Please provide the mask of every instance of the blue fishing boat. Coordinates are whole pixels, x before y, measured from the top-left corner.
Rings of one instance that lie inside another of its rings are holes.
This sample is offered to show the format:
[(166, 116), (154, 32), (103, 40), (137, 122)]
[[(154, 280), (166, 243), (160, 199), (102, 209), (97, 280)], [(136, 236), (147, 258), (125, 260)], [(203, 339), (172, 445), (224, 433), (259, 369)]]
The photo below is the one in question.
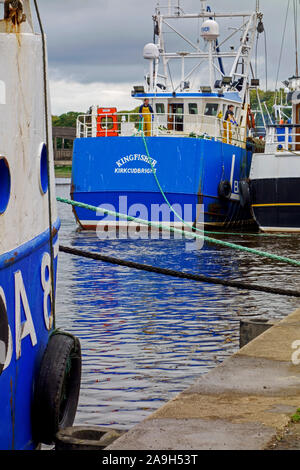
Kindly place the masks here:
[[(258, 87), (259, 81), (254, 77), (250, 80), (251, 56), (257, 33), (263, 31), (262, 15), (257, 1), (256, 11), (216, 13), (202, 0), (201, 11), (196, 13), (185, 13), (180, 2), (169, 1), (165, 7), (157, 5), (154, 17), (154, 41), (144, 47), (143, 56), (150, 66), (144, 84), (133, 86), (132, 95), (141, 105), (135, 114), (119, 112), (115, 109), (93, 105), (87, 114), (77, 117), (77, 138), (74, 144), (71, 197), (77, 201), (153, 222), (162, 222), (171, 226), (184, 226), (187, 222), (194, 227), (205, 226), (225, 227), (253, 223), (247, 198), (241, 183), (249, 177), (253, 145), (249, 141), (255, 122), (250, 108), (249, 93), (250, 87)], [(112, 227), (128, 225), (127, 221), (111, 214), (93, 213), (82, 207), (75, 207), (74, 214), (81, 228), (106, 232)], [(170, 32), (178, 37), (178, 42), (166, 40), (165, 36)], [(167, 50), (166, 43), (172, 43), (176, 52)], [(196, 39), (191, 39), (189, 32), (197, 29)], [(226, 27), (221, 35), (220, 21), (225, 21)], [(228, 34), (228, 21), (230, 17), (231, 27)]]
[(40, 35), (34, 31), (30, 0), (6, 1), (1, 1), (0, 40), (0, 231), (0, 428), (0, 449), (9, 450), (37, 449), (40, 443), (52, 443), (59, 428), (72, 424), (75, 415), (80, 385), (81, 357), (79, 339), (55, 329), (55, 283), (58, 254), (58, 234), (60, 223), (56, 210), (54, 172), (51, 138), (51, 117), (48, 96), (46, 46), (43, 30)]

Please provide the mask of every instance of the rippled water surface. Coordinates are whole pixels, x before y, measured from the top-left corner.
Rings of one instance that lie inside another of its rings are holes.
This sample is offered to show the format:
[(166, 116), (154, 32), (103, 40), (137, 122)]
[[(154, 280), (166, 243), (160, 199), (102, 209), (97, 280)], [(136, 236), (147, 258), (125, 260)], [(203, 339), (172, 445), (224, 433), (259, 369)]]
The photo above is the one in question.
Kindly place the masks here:
[[(78, 336), (81, 340), (83, 359), (82, 385), (78, 410), (75, 424), (108, 425), (122, 429), (128, 429), (194, 382), (199, 376), (215, 366), (238, 349), (240, 319), (249, 316), (275, 318), (279, 319), (292, 312), (300, 304), (298, 299), (250, 291), (244, 291), (144, 272), (60, 253), (57, 290), (57, 326)], [(205, 245), (203, 249), (196, 251), (187, 251), (185, 240), (99, 240), (94, 232), (78, 232), (70, 206), (58, 203), (59, 215), (61, 219), (60, 243), (66, 245), (159, 266), (228, 279), (292, 289), (299, 289), (300, 273), (298, 268), (229, 249)], [(222, 239), (300, 260), (299, 246), (300, 236), (286, 238), (227, 235)], [(57, 195), (69, 198), (69, 185), (63, 180), (57, 180)]]

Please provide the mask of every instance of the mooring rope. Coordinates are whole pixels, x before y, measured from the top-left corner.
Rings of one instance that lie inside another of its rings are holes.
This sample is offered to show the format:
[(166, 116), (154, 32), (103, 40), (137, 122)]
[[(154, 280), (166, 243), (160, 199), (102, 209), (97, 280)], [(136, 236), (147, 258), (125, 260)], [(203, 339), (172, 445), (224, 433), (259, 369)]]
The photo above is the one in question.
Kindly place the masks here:
[(72, 247), (68, 247), (60, 245), (59, 250), (65, 253), (90, 259), (101, 261), (112, 264), (132, 268), (139, 270), (156, 273), (178, 278), (192, 280), (212, 284), (222, 285), (228, 287), (246, 290), (258, 291), (268, 293), (285, 296), (300, 297), (300, 292), (263, 286), (247, 284), (237, 281), (229, 281), (218, 278), (178, 271), (171, 269), (159, 267), (121, 259), (109, 256), (77, 249)]
[(55, 329), (55, 290), (54, 259), (53, 236), (52, 204), (51, 177), (49, 151), (51, 147), (52, 143), (50, 143), (49, 132), (48, 98), (47, 68), (47, 63), (46, 42), (45, 35), (38, 7), (37, 0), (34, 0), (34, 3), (37, 17), (41, 34), (42, 41), (43, 63), (43, 74), (44, 96), (44, 104), (45, 124), (46, 140), (47, 162), (48, 195), (48, 207), (49, 229), (50, 265), (51, 293), (51, 309), (53, 322), (52, 324)]
[(175, 210), (170, 203), (165, 194), (163, 190), (157, 177), (156, 172), (152, 164), (152, 159), (149, 152), (146, 140), (143, 129), (144, 119), (143, 117), (141, 120), (141, 134), (146, 152), (148, 158), (148, 162), (150, 165), (157, 185), (163, 197), (163, 198), (170, 209), (181, 222), (188, 227), (193, 230), (199, 231), (203, 234), (203, 230), (198, 229), (195, 225), (196, 224), (190, 224), (185, 221), (184, 220)]
[[(205, 232), (214, 235), (222, 234), (229, 235), (238, 235), (237, 233), (219, 232), (215, 232), (206, 230), (202, 230), (198, 228), (194, 225), (192, 225), (183, 220), (179, 214), (175, 211), (171, 204), (168, 200), (157, 177), (156, 172), (152, 164), (152, 160), (143, 130), (144, 118), (142, 118), (140, 122), (139, 131), (141, 134), (145, 149), (148, 159), (150, 165), (157, 185), (165, 201), (170, 209), (183, 224), (194, 230), (198, 231), (202, 233)], [(267, 234), (258, 233), (254, 234), (247, 234), (250, 236), (268, 237), (271, 235)], [(287, 235), (271, 234), (273, 237), (282, 238), (287, 238), (291, 236)]]
[(96, 212), (100, 212), (105, 215), (110, 215), (122, 219), (134, 222), (141, 225), (146, 225), (149, 227), (154, 227), (159, 229), (181, 234), (186, 237), (200, 239), (210, 243), (245, 252), (292, 265), (300, 266), (300, 261), (286, 257), (266, 252), (243, 246), (210, 237), (194, 232), (190, 232), (180, 229), (151, 221), (133, 217), (128, 215), (106, 209), (75, 201), (70, 200), (66, 198), (57, 197), (57, 201), (64, 203)]

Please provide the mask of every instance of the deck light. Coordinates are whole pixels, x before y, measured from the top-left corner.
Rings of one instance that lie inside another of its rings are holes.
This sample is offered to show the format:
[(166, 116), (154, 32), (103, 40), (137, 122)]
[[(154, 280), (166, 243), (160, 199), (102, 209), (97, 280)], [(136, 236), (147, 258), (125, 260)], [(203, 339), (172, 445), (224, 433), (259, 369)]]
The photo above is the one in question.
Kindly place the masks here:
[(200, 88), (202, 93), (211, 93), (212, 91), (211, 87), (209, 86), (203, 86), (201, 87)]
[(230, 85), (232, 81), (232, 77), (230, 76), (224, 76), (222, 80), (222, 84), (223, 86), (228, 85)]
[(259, 87), (260, 83), (260, 80), (258, 79), (251, 79), (251, 87)]

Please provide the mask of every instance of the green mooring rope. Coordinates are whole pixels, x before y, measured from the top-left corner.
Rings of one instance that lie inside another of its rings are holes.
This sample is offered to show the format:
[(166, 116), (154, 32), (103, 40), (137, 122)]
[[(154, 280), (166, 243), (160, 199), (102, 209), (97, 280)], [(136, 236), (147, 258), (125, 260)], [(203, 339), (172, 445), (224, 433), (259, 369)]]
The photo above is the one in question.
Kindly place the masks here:
[(180, 215), (176, 212), (168, 200), (164, 192), (158, 179), (154, 168), (152, 164), (152, 158), (150, 157), (150, 153), (148, 147), (142, 126), (143, 126), (144, 118), (142, 118), (140, 122), (138, 132), (140, 132), (143, 140), (144, 145), (148, 159), (150, 165), (156, 182), (159, 189), (165, 201), (170, 209), (183, 224), (194, 230), (211, 234), (216, 235), (243, 235), (263, 237), (271, 237), (269, 236), (280, 238), (291, 238), (287, 235), (271, 234), (273, 235), (262, 233), (253, 233), (251, 234), (241, 233), (217, 232), (205, 230), (204, 231), (188, 223), (182, 219)]
[(105, 215), (109, 215), (130, 221), (132, 221), (142, 225), (146, 225), (151, 227), (155, 227), (164, 230), (171, 231), (175, 233), (180, 233), (186, 237), (200, 239), (210, 243), (245, 252), (293, 265), (300, 266), (300, 261), (270, 253), (228, 242), (220, 240), (193, 232), (193, 233), (159, 223), (148, 221), (143, 219), (137, 218), (120, 213), (94, 206), (70, 200), (66, 198), (57, 197), (57, 201), (64, 203), (96, 212), (100, 212)]

